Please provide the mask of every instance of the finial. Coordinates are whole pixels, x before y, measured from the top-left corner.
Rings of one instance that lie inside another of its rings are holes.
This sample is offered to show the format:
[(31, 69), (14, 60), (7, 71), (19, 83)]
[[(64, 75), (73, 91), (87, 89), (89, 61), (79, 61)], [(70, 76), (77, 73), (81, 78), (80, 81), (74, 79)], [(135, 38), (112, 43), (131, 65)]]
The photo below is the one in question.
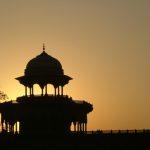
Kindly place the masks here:
[(43, 51), (45, 51), (45, 43), (43, 43)]

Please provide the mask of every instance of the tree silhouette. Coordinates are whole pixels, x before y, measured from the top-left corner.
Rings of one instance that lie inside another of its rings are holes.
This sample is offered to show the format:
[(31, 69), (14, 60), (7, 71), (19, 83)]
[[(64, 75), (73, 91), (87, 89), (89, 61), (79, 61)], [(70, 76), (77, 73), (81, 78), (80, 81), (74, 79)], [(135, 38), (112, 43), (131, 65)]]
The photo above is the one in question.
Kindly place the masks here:
[(0, 100), (3, 100), (4, 101), (8, 99), (7, 93), (6, 95), (3, 91), (0, 91)]

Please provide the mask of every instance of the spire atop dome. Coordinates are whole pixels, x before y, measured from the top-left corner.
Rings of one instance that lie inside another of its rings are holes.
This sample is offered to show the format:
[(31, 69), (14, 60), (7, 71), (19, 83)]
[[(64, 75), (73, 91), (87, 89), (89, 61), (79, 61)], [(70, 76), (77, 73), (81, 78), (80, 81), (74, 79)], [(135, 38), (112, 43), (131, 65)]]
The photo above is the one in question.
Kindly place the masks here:
[(45, 51), (45, 43), (43, 43), (43, 51)]

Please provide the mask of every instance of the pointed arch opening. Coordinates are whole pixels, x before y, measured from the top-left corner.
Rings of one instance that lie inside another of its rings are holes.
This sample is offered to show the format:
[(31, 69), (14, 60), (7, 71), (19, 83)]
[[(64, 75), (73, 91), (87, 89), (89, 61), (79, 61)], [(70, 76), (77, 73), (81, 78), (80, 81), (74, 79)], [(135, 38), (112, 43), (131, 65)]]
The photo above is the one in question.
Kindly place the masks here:
[(52, 84), (47, 84), (47, 94), (50, 95), (54, 95), (55, 92), (54, 87)]
[(35, 84), (33, 85), (34, 89), (34, 95), (41, 95), (41, 87), (37, 84)]

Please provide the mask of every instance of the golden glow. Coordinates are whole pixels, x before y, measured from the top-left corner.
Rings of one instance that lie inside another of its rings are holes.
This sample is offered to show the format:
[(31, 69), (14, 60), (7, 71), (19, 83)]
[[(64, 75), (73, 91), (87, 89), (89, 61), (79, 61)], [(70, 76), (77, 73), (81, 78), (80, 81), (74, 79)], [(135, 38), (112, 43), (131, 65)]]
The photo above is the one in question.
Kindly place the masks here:
[[(76, 99), (83, 99), (93, 104), (94, 108), (93, 112), (89, 114), (88, 121), (88, 130), (107, 129), (117, 129), (150, 128), (150, 120), (148, 119), (150, 100), (149, 88), (150, 84), (150, 47), (149, 43), (150, 31), (150, 21), (149, 17), (150, 11), (150, 1), (146, 0), (137, 1), (131, 0), (119, 1), (121, 0), (110, 0), (106, 1), (100, 0), (84, 0), (80, 1), (72, 0), (48, 0), (38, 0), (22, 1), (15, 0), (11, 1), (0, 1), (0, 22), (1, 26), (0, 31), (0, 47), (1, 51), (0, 60), (1, 75), (0, 82), (0, 89), (6, 93), (10, 99), (16, 99), (16, 97), (24, 95), (24, 87), (17, 81), (13, 78), (23, 75), (27, 62), (34, 57), (42, 52), (42, 42), (46, 44), (46, 52), (61, 61), (65, 73), (74, 79), (64, 87), (64, 93), (69, 95)], [(41, 90), (36, 87), (36, 91), (38, 94)], [(53, 93), (52, 89), (48, 90)]]

